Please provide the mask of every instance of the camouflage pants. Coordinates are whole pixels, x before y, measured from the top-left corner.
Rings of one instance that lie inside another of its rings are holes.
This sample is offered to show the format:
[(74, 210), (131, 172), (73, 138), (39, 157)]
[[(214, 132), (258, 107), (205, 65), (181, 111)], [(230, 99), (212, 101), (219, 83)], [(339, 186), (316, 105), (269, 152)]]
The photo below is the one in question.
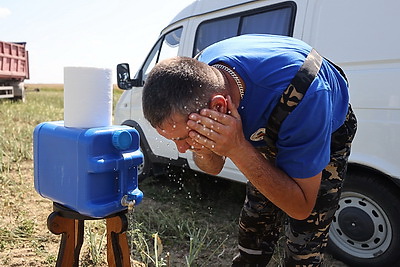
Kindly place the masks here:
[(350, 147), (356, 131), (357, 125), (356, 118), (350, 106), (345, 123), (336, 131), (332, 134), (331, 147), (331, 160), (327, 167), (323, 170), (321, 184), (315, 206), (310, 216), (304, 220), (298, 220), (288, 217), (278, 208), (260, 193), (250, 182), (247, 186), (246, 199), (240, 215), (239, 224), (239, 253), (233, 261), (233, 266), (266, 266), (272, 257), (276, 245), (282, 233), (285, 239), (284, 252), (284, 266), (321, 266), (323, 259), (323, 253), (327, 245), (329, 228), (335, 212), (337, 209), (343, 181), (346, 171), (348, 158), (350, 154)]

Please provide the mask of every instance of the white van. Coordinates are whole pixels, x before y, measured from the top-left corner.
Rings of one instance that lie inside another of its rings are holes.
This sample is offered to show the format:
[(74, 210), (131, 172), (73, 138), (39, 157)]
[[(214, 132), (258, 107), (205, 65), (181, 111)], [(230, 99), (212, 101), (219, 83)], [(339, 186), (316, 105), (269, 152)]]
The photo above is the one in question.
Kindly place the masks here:
[[(247, 33), (268, 33), (292, 36), (308, 43), (324, 56), (332, 60), (344, 69), (350, 81), (351, 102), (358, 118), (358, 130), (353, 146), (348, 169), (348, 175), (337, 212), (330, 233), (330, 249), (334, 256), (350, 265), (363, 266), (392, 266), (400, 262), (400, 161), (398, 155), (400, 148), (400, 104), (400, 89), (396, 79), (400, 77), (400, 0), (383, 0), (379, 1), (365, 0), (259, 0), (255, 1), (233, 0), (197, 0), (181, 11), (161, 33), (159, 38), (149, 53), (133, 80), (129, 78), (129, 64), (118, 65), (118, 76), (120, 88), (131, 89), (124, 92), (117, 105), (115, 113), (115, 123), (129, 125), (136, 128), (141, 133), (141, 148), (145, 155), (145, 163), (142, 167), (142, 178), (151, 173), (156, 176), (165, 164), (173, 164), (200, 171), (193, 162), (191, 152), (179, 153), (173, 142), (165, 139), (157, 133), (143, 117), (142, 108), (142, 87), (148, 73), (158, 61), (177, 55), (193, 57), (206, 46), (223, 39)], [(219, 177), (242, 182), (247, 180), (229, 160)]]

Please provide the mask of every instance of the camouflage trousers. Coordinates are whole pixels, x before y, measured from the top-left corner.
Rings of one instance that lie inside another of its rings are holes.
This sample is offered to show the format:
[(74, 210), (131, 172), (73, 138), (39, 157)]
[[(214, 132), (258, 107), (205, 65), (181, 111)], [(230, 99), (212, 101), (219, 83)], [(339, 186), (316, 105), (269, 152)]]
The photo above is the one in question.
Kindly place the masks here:
[(323, 170), (321, 184), (315, 206), (310, 216), (304, 220), (298, 220), (288, 217), (278, 208), (258, 191), (251, 183), (247, 184), (246, 199), (240, 215), (239, 224), (239, 254), (234, 258), (232, 266), (244, 266), (249, 267), (266, 266), (270, 260), (279, 239), (284, 237), (284, 266), (321, 266), (325, 249), (327, 245), (329, 228), (335, 212), (338, 207), (338, 203), (350, 153), (351, 144), (355, 134), (357, 126), (356, 118), (350, 106), (345, 123), (336, 131), (332, 134), (331, 143), (331, 160), (327, 167)]

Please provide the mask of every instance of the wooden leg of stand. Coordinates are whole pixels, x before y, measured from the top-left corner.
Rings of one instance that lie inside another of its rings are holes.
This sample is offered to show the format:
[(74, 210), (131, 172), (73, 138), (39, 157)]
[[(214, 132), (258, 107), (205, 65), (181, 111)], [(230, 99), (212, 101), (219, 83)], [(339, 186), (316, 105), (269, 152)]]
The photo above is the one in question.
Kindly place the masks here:
[(54, 212), (49, 215), (47, 222), (48, 229), (54, 234), (58, 235), (62, 234), (61, 242), (58, 255), (56, 266), (59, 267), (79, 267), (79, 256), (83, 241), (84, 227), (84, 221), (66, 218), (59, 216), (57, 212)]
[(128, 244), (127, 237), (125, 232), (128, 226), (127, 219), (125, 215), (120, 215), (106, 219), (107, 231), (107, 255), (108, 265), (111, 267), (125, 267), (130, 266), (130, 252)]

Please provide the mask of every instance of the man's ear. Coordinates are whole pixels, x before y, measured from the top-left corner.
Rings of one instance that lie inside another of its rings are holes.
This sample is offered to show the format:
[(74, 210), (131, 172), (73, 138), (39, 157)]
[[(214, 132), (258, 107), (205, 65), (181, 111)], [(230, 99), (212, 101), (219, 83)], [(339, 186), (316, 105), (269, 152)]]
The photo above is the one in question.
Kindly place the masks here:
[(225, 97), (221, 95), (216, 95), (214, 96), (213, 96), (210, 102), (209, 107), (211, 109), (217, 111), (221, 113), (226, 114), (228, 110), (227, 109), (227, 101)]

